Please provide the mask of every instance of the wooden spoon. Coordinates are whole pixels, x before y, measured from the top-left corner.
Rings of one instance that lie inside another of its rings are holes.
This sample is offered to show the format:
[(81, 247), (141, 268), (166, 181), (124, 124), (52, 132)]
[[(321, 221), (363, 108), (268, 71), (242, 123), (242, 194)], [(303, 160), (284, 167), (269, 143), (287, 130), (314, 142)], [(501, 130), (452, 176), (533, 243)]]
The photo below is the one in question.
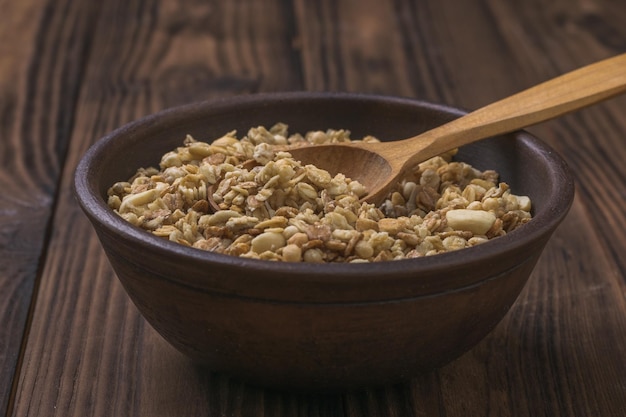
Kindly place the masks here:
[(398, 141), (374, 143), (333, 144), (289, 149), (290, 153), (304, 164), (312, 164), (333, 174), (340, 173), (360, 182), (367, 188), (368, 194), (361, 200), (373, 203), (381, 203), (392, 188), (405, 173), (417, 164), (447, 151), (475, 141), (527, 127), (591, 105), (626, 91), (626, 53), (581, 68), (484, 107), (446, 124), (411, 138)]

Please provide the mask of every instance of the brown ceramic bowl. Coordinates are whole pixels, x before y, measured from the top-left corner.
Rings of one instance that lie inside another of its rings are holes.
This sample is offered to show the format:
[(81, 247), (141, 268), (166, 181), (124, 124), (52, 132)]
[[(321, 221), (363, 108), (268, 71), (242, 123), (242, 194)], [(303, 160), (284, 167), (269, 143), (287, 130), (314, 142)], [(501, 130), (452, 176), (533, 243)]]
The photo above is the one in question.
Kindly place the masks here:
[(163, 240), (125, 222), (106, 206), (106, 191), (114, 182), (128, 179), (139, 167), (157, 165), (161, 155), (179, 145), (188, 133), (199, 139), (210, 140), (236, 128), (241, 135), (253, 126), (286, 122), (292, 132), (305, 132), (312, 129), (347, 128), (356, 136), (371, 134), (385, 141), (408, 137), (462, 115), (461, 110), (407, 99), (363, 95), (314, 93), (284, 93), (280, 94), (242, 96), (223, 101), (199, 103), (167, 110), (124, 126), (100, 140), (86, 154), (76, 170), (75, 187), (78, 201), (91, 221), (111, 263), (128, 294), (148, 322), (174, 347), (210, 368), (262, 386), (333, 389), (401, 381), (426, 370), (446, 364), (475, 345), (502, 319), (518, 296), (550, 236), (570, 208), (574, 192), (573, 180), (563, 160), (544, 143), (524, 131), (462, 147), (456, 158), (482, 169), (496, 169), (516, 193), (530, 196), (534, 205), (534, 220), (507, 235), (476, 247), (425, 258), (370, 264), (297, 264), (252, 260), (205, 252)]

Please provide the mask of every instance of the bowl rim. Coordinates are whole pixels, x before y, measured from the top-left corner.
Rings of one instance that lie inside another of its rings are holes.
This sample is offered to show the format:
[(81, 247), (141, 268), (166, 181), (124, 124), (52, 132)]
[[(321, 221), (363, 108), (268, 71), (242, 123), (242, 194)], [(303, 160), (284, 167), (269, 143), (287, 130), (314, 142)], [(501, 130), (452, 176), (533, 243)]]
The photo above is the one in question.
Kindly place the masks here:
[[(390, 284), (390, 280), (401, 280), (414, 279), (415, 272), (430, 274), (466, 267), (470, 264), (483, 264), (496, 256), (507, 256), (554, 230), (566, 215), (573, 201), (574, 193), (574, 179), (566, 163), (549, 145), (524, 130), (511, 133), (551, 163), (547, 166), (553, 178), (557, 176), (559, 185), (540, 213), (524, 226), (496, 239), (473, 247), (432, 256), (411, 259), (369, 263), (335, 263), (321, 264), (276, 262), (244, 258), (209, 252), (181, 245), (156, 236), (125, 221), (111, 210), (89, 181), (101, 164), (101, 158), (112, 144), (147, 127), (156, 129), (182, 114), (186, 115), (185, 119), (199, 116), (208, 109), (214, 111), (229, 111), (243, 107), (266, 106), (270, 101), (325, 100), (356, 100), (416, 106), (445, 112), (459, 117), (466, 112), (453, 107), (412, 98), (363, 93), (294, 91), (274, 93), (256, 93), (212, 100), (201, 101), (165, 109), (126, 124), (110, 132), (91, 145), (79, 162), (74, 172), (74, 192), (79, 205), (92, 222), (96, 222), (111, 234), (118, 234), (127, 241), (140, 246), (146, 245), (159, 255), (175, 255), (190, 262), (215, 264), (238, 269), (244, 268), (249, 272), (245, 281), (254, 280), (254, 276), (262, 276), (265, 284), (269, 286), (276, 285), (324, 286), (330, 290), (335, 286), (346, 286), (357, 282), (365, 284), (383, 283)], [(162, 277), (207, 290), (214, 288), (209, 282), (188, 281), (180, 277)], [(425, 282), (418, 284), (423, 289), (453, 285), (456, 289), (455, 282), (447, 282), (443, 276), (440, 283)], [(481, 280), (463, 282), (464, 286), (474, 285)], [(458, 256), (461, 251), (468, 256)], [(302, 274), (296, 278), (292, 274)]]

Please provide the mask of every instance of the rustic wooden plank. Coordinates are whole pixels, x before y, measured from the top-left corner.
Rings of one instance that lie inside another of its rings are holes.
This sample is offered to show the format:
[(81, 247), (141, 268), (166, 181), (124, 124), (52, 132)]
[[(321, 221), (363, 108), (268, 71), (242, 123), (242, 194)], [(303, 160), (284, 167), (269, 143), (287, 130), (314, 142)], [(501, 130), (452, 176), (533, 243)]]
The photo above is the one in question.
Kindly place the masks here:
[(405, 95), (410, 88), (411, 74), (406, 72), (401, 64), (407, 59), (402, 48), (403, 40), (403, 33), (395, 29), (395, 20), (400, 17), (391, 2), (381, 2), (374, 0), (360, 0), (307, 2), (303, 0), (295, 0), (295, 8), (299, 31), (299, 44), (302, 48), (302, 65), (306, 87), (310, 90), (333, 91), (349, 91)]
[(80, 56), (84, 55), (90, 36), (75, 37), (74, 31), (90, 25), (89, 9), (76, 20), (78, 9), (66, 14), (60, 8), (64, 5), (37, 0), (16, 1), (0, 1), (0, 126), (0, 190), (0, 291), (2, 302), (0, 306), (0, 409), (5, 410), (8, 405), (12, 382), (19, 360), (20, 349), (37, 280), (45, 256), (58, 182), (63, 165), (73, 122), (73, 111), (82, 75)]
[[(45, 228), (47, 209), (37, 210), (30, 209), (29, 213), (33, 218), (33, 224), (26, 225), (21, 210), (30, 206), (38, 198), (44, 200), (51, 198), (49, 194), (37, 195), (26, 192), (23, 182), (36, 180), (27, 169), (25, 160), (30, 153), (21, 147), (19, 120), (24, 118), (26, 97), (26, 73), (35, 48), (38, 26), (27, 24), (28, 19), (37, 16), (36, 7), (38, 2), (24, 2), (20, 6), (8, 1), (1, 1), (0, 10), (13, 17), (0, 25), (0, 124), (0, 163), (7, 168), (0, 171), (0, 188), (6, 191), (0, 194), (0, 291), (2, 302), (0, 306), (0, 410), (6, 410), (20, 348), (37, 271), (37, 260), (41, 253), (43, 241), (40, 231)], [(21, 48), (15, 43), (19, 39)]]

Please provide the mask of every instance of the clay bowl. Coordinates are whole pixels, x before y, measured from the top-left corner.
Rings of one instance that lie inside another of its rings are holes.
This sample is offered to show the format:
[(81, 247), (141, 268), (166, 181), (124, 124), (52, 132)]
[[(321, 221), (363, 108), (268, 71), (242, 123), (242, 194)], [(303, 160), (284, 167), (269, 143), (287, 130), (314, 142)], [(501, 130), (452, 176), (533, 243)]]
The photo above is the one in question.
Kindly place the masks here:
[(253, 126), (286, 122), (292, 132), (305, 132), (312, 129), (347, 128), (356, 136), (371, 134), (385, 140), (405, 138), (459, 116), (463, 112), (447, 107), (413, 100), (365, 95), (315, 93), (287, 93), (279, 94), (242, 96), (223, 101), (199, 103), (167, 110), (127, 125), (102, 138), (86, 153), (75, 173), (75, 190), (80, 205), (89, 218), (121, 283), (143, 316), (172, 346), (211, 369), (263, 386), (315, 389), (335, 389), (398, 382), (452, 361), (486, 336), (510, 309), (528, 279), (548, 239), (569, 210), (574, 194), (573, 180), (563, 160), (543, 142), (524, 131), (462, 147), (456, 158), (482, 169), (496, 169), (516, 193), (532, 197), (535, 219), (510, 234), (476, 247), (420, 259), (369, 264), (293, 264), (245, 259), (205, 252), (163, 240), (125, 222), (106, 206), (106, 189), (115, 182), (129, 178), (138, 167), (156, 165), (165, 152), (179, 146), (187, 133), (205, 141), (237, 128), (240, 136)]

